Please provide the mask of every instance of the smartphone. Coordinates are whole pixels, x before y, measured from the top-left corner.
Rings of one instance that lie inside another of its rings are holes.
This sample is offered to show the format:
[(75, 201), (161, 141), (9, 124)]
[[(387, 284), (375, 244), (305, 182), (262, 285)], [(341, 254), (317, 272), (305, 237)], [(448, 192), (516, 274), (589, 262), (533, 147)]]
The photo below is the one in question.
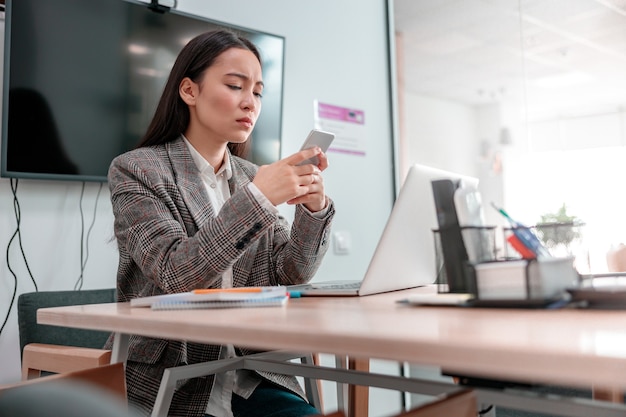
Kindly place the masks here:
[[(332, 133), (314, 129), (313, 128), (305, 140), (300, 150), (305, 150), (317, 146), (321, 148), (325, 153), (336, 136)], [(312, 164), (317, 166), (319, 163), (318, 157), (315, 156), (297, 164), (300, 165)]]

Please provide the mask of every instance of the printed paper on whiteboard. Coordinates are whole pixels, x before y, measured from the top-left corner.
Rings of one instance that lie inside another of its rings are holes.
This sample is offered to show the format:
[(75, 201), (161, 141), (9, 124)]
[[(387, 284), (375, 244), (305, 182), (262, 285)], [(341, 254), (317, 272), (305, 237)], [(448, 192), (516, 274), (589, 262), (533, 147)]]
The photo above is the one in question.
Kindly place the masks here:
[(315, 128), (333, 133), (335, 134), (335, 140), (327, 152), (336, 152), (348, 154), (364, 156), (366, 154), (365, 149), (365, 124), (364, 111), (355, 109), (332, 105), (315, 101)]

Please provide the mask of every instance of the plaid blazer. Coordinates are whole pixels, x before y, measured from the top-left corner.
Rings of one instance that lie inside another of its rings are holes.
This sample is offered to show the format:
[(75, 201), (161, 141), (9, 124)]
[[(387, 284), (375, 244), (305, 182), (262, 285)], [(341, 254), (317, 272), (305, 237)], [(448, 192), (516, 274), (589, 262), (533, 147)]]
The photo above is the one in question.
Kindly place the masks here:
[[(167, 144), (136, 149), (115, 158), (110, 166), (108, 178), (115, 221), (114, 226), (119, 252), (119, 264), (117, 276), (117, 298), (121, 303), (137, 297), (188, 291), (199, 288), (221, 287), (221, 274), (232, 265), (234, 286), (286, 285), (307, 282), (312, 278), (328, 248), (331, 222), (334, 215), (334, 205), (331, 200), (327, 215), (321, 219), (313, 217), (302, 206), (296, 206), (294, 220), (291, 228), (285, 219), (261, 206), (246, 186), (254, 177), (259, 167), (243, 159), (231, 155), (232, 177), (229, 181), (231, 195), (219, 213), (215, 213), (186, 144), (180, 138)], [(151, 412), (165, 368), (214, 360), (218, 358), (220, 346), (187, 342), (131, 336), (127, 369), (127, 385), (129, 402), (147, 414)], [(182, 381), (176, 391), (170, 409), (170, 416), (203, 416), (213, 383), (213, 375)], [(294, 377), (262, 372), (262, 376), (302, 396), (302, 389)], [(236, 349), (241, 355), (256, 352), (244, 347)]]

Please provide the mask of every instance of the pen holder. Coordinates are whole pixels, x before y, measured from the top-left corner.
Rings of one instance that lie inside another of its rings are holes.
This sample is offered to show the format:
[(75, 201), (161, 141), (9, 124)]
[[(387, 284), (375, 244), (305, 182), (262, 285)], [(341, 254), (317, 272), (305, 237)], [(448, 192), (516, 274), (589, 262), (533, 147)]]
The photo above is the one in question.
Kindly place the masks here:
[[(468, 263), (478, 263), (496, 260), (496, 244), (495, 240), (496, 226), (465, 226), (461, 228), (462, 242), (455, 242), (455, 246), (460, 243), (461, 250), (453, 250), (449, 247), (444, 246), (442, 236), (447, 230), (434, 229), (433, 233), (435, 252), (435, 264), (437, 276), (437, 284), (438, 292), (467, 293), (473, 293), (475, 286), (473, 276), (468, 268)], [(453, 263), (455, 267), (451, 267), (450, 263)]]

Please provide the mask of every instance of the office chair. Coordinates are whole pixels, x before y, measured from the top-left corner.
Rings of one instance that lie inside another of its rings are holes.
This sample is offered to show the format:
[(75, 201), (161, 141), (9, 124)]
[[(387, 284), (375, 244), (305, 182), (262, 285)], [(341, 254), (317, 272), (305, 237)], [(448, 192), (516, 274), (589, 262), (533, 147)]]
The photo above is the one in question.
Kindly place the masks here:
[(94, 304), (115, 302), (115, 289), (105, 289), (70, 291), (55, 291), (24, 293), (19, 296), (17, 305), (21, 356), (22, 360), (22, 380), (39, 377), (43, 371), (47, 373), (65, 373), (110, 364), (111, 351), (102, 349), (110, 333), (106, 332), (62, 327), (37, 324), (37, 309), (41, 308), (85, 304)]
[(86, 415), (94, 417), (134, 417), (138, 416), (129, 408), (126, 397), (126, 388), (124, 367), (122, 363), (117, 363), (78, 371), (51, 375), (33, 379), (15, 384), (0, 386), (0, 415), (5, 416), (36, 417), (82, 417)]

